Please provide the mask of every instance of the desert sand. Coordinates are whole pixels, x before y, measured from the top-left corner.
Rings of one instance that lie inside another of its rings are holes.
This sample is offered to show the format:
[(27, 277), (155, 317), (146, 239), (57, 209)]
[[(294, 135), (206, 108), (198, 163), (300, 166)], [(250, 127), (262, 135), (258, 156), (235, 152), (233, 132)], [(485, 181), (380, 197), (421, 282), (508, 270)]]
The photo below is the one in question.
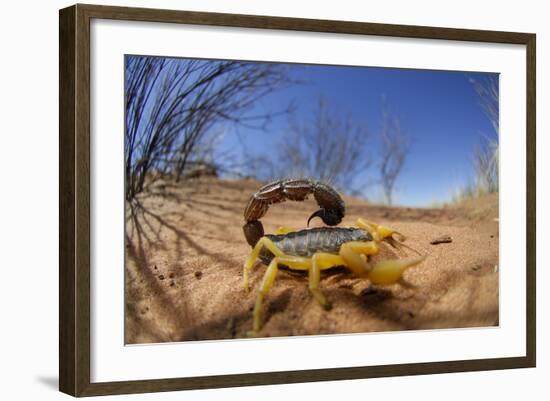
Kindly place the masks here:
[[(372, 205), (362, 200), (345, 197), (347, 211), (341, 226), (351, 226), (360, 217), (390, 226), (407, 236), (406, 244), (429, 256), (423, 263), (406, 271), (402, 283), (384, 287), (372, 285), (367, 279), (356, 278), (344, 269), (329, 270), (322, 278), (320, 287), (334, 307), (325, 311), (309, 294), (306, 275), (281, 269), (264, 305), (264, 321), (259, 336), (282, 336), (473, 327), (498, 325), (499, 308), (498, 279), (498, 194), (489, 196), (442, 208), (394, 208)], [(157, 181), (126, 207), (126, 299), (125, 340), (127, 344), (196, 340), (244, 338), (252, 327), (252, 314), (257, 288), (265, 271), (265, 265), (258, 264), (251, 275), (251, 292), (245, 292), (242, 283), (242, 266), (251, 249), (242, 233), (243, 211), (249, 197), (261, 184), (252, 180), (224, 181), (210, 176), (179, 183)], [(307, 218), (317, 207), (313, 199), (302, 202), (287, 202), (272, 206), (262, 221), (266, 233), (272, 233), (278, 226), (305, 227)], [(378, 258), (400, 258), (408, 256), (382, 244)], [(445, 237), (452, 239), (436, 244), (430, 243)], [(312, 226), (319, 226), (323, 223), (317, 218)]]

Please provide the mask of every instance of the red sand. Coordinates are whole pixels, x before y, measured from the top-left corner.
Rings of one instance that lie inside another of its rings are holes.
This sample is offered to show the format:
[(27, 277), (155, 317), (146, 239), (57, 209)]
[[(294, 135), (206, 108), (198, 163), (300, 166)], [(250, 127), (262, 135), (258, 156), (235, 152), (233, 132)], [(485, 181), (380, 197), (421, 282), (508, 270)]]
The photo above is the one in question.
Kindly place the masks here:
[[(407, 244), (430, 256), (420, 265), (409, 269), (405, 274), (405, 284), (382, 287), (371, 285), (368, 280), (355, 278), (343, 269), (328, 272), (322, 279), (320, 287), (332, 304), (332, 310), (324, 311), (309, 294), (306, 275), (281, 270), (273, 287), (265, 301), (264, 325), (259, 335), (278, 336), (487, 326), (498, 325), (498, 194), (452, 207), (438, 209), (392, 208), (371, 205), (361, 200), (346, 198), (347, 213), (341, 226), (351, 225), (361, 217), (391, 226), (407, 236)], [(251, 249), (242, 235), (243, 209), (249, 197), (260, 185), (253, 181), (221, 181), (214, 178), (202, 178), (179, 184), (158, 182), (138, 198), (139, 206), (127, 206), (126, 251), (126, 343), (141, 343), (245, 337), (252, 326), (252, 312), (257, 288), (266, 267), (258, 264), (251, 276), (251, 290), (248, 294), (242, 288), (242, 266)], [(304, 228), (307, 217), (317, 208), (313, 199), (302, 203), (288, 202), (272, 206), (262, 221), (266, 232), (272, 232), (280, 225)], [(405, 257), (385, 247), (376, 258)], [(453, 242), (431, 245), (431, 241), (442, 236), (450, 236)]]

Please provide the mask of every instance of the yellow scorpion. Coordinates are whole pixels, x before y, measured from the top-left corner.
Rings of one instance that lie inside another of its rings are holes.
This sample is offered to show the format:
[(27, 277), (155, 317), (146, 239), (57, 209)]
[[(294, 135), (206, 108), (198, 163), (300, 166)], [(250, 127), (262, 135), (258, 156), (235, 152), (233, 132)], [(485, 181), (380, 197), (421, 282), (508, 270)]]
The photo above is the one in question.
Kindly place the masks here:
[(269, 205), (287, 200), (304, 201), (312, 193), (320, 208), (309, 217), (308, 224), (312, 218), (318, 217), (329, 226), (334, 226), (340, 223), (345, 214), (345, 205), (343, 200), (335, 190), (326, 184), (308, 179), (284, 179), (265, 185), (252, 195), (244, 211), (245, 223), (243, 230), (247, 241), (253, 248), (244, 265), (244, 289), (249, 290), (248, 276), (258, 258), (268, 266), (258, 291), (253, 314), (253, 333), (257, 333), (262, 327), (262, 307), (264, 299), (274, 282), (280, 266), (285, 266), (289, 269), (307, 271), (309, 279), (309, 289), (312, 295), (323, 308), (330, 309), (331, 305), (319, 288), (321, 271), (339, 266), (347, 267), (356, 277), (365, 277), (375, 284), (390, 284), (398, 282), (405, 270), (424, 261), (425, 257), (421, 255), (417, 257), (399, 260), (384, 260), (372, 265), (367, 258), (378, 253), (378, 243), (385, 242), (397, 248), (403, 247), (404, 236), (392, 229), (372, 222), (358, 219), (355, 227), (326, 227), (297, 230), (286, 227), (279, 228), (275, 234), (265, 234), (260, 219), (265, 215)]

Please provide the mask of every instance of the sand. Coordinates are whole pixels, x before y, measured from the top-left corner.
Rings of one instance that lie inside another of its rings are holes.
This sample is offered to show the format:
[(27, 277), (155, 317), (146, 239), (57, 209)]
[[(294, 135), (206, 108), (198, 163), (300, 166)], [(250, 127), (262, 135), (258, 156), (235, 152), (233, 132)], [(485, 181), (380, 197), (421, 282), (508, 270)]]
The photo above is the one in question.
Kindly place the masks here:
[[(355, 278), (342, 268), (330, 271), (322, 277), (320, 287), (334, 307), (327, 312), (309, 295), (306, 275), (282, 270), (265, 301), (264, 323), (259, 336), (282, 336), (491, 326), (498, 325), (498, 195), (492, 195), (455, 206), (436, 209), (398, 208), (370, 205), (366, 201), (346, 197), (347, 212), (341, 226), (353, 225), (358, 216), (393, 227), (407, 236), (406, 243), (428, 256), (425, 262), (406, 271), (402, 283), (389, 286), (374, 286), (366, 279)], [(252, 312), (257, 288), (266, 267), (258, 263), (251, 276), (251, 292), (245, 292), (242, 285), (242, 266), (250, 251), (242, 233), (243, 210), (248, 198), (260, 185), (252, 180), (226, 181), (205, 177), (178, 184), (160, 181), (154, 183), (131, 204), (127, 204), (126, 241), (126, 343), (142, 343), (241, 338), (252, 328)], [(280, 225), (304, 228), (307, 218), (317, 207), (313, 199), (302, 203), (288, 202), (272, 206), (262, 220), (266, 233), (272, 232)], [(376, 258), (401, 258), (407, 256), (386, 246)], [(450, 236), (450, 240), (434, 245), (432, 240)], [(318, 218), (313, 226), (323, 224)]]

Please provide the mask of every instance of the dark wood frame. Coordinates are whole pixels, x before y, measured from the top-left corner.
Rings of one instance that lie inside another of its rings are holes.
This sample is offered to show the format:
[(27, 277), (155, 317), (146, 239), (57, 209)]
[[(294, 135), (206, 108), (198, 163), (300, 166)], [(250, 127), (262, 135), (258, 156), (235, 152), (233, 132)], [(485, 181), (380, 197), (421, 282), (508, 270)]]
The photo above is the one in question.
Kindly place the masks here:
[[(536, 268), (535, 264), (536, 238), (536, 149), (536, 103), (536, 79), (536, 34), (396, 25), (228, 14), (86, 5), (77, 5), (60, 10), (59, 16), (60, 98), (59, 109), (60, 127), (59, 214), (60, 222), (59, 353), (59, 387), (61, 391), (74, 396), (84, 396), (240, 386), (395, 376), (532, 367), (536, 365)], [(176, 23), (203, 25), (368, 35), (517, 44), (526, 45), (527, 87), (527, 186), (526, 331), (526, 356), (518, 357), (359, 367), (290, 371), (133, 381), (90, 383), (90, 101), (90, 22), (91, 18)]]

